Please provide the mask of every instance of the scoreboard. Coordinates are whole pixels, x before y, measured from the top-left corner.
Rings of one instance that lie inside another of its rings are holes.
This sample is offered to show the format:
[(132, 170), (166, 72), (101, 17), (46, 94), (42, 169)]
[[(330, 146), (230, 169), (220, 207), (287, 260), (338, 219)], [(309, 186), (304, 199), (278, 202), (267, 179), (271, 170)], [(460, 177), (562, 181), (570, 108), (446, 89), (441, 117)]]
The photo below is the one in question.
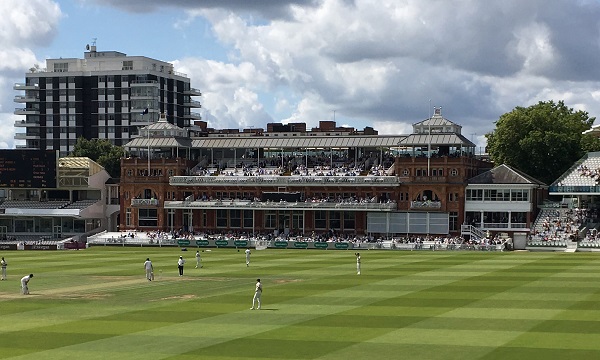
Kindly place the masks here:
[(10, 150), (0, 150), (0, 188), (56, 188), (57, 180), (57, 152), (54, 150), (30, 150), (20, 149)]

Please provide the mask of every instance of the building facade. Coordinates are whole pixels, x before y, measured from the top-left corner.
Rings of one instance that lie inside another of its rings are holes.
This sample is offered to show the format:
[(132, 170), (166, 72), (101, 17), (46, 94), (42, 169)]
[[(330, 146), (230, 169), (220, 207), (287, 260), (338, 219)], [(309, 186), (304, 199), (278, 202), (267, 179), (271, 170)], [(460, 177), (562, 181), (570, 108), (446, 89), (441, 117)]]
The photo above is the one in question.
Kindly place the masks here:
[(15, 134), (15, 139), (25, 141), (18, 148), (49, 150), (60, 150), (60, 156), (68, 155), (79, 137), (90, 139), (108, 139), (115, 145), (122, 146), (138, 135), (141, 127), (157, 121), (161, 113), (165, 113), (167, 121), (183, 128), (190, 128), (195, 120), (201, 120), (201, 115), (192, 109), (201, 107), (200, 102), (193, 98), (201, 95), (200, 91), (191, 87), (187, 75), (175, 72), (172, 64), (141, 56), (131, 56), (115, 51), (96, 51), (95, 45), (85, 52), (83, 59), (73, 58), (47, 59), (45, 69), (33, 68), (25, 75), (25, 82), (15, 84), (14, 89), (21, 92), (14, 100), (23, 106), (15, 109), (15, 114), (24, 115), (26, 119), (15, 122), (15, 127), (26, 130)]
[(173, 231), (196, 231), (214, 233), (232, 232), (249, 234), (264, 233), (303, 235), (328, 233), (343, 236), (374, 234), (459, 234), (465, 221), (465, 190), (469, 179), (492, 168), (492, 164), (475, 156), (475, 145), (462, 135), (460, 126), (442, 117), (440, 108), (436, 110), (432, 118), (413, 124), (413, 134), (392, 136), (377, 135), (373, 129), (347, 131), (327, 122), (326, 127), (337, 131), (334, 135), (319, 128), (306, 131), (306, 126), (295, 126), (287, 132), (284, 126), (270, 124), (264, 132), (217, 132), (219, 136), (187, 137), (181, 129), (163, 120), (142, 129), (141, 135), (125, 146), (131, 157), (122, 159), (121, 198), (121, 230), (138, 229)]

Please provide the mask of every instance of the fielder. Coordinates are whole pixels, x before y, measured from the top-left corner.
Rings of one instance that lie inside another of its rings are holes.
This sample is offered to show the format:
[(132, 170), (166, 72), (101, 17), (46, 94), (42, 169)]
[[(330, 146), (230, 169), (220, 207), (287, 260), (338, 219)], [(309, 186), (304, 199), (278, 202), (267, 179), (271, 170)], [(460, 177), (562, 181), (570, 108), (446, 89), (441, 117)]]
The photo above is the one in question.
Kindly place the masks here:
[(7, 267), (7, 263), (4, 258), (3, 256), (0, 261), (1, 271), (1, 278), (0, 280), (6, 280), (7, 278), (7, 273), (6, 275)]
[(355, 253), (356, 259), (357, 275), (360, 275), (361, 273), (361, 257), (359, 253)]
[(251, 253), (250, 248), (247, 248), (245, 251), (246, 263), (247, 267), (249, 267), (250, 261), (250, 255)]
[(184, 265), (186, 261), (185, 260), (181, 255), (178, 260), (178, 264), (179, 276), (183, 276), (184, 270)]
[(154, 280), (153, 279), (153, 267), (152, 263), (148, 257), (144, 263), (144, 266), (147, 280), (150, 281)]
[(195, 268), (202, 268), (201, 261), (201, 256), (199, 251), (197, 251), (195, 256), (196, 260), (196, 264)]
[(254, 297), (253, 297), (251, 310), (255, 310), (255, 302), (257, 305), (256, 309), (259, 310), (261, 309), (261, 301), (262, 289), (262, 285), (259, 278), (256, 281)]
[(30, 275), (24, 276), (21, 280), (21, 286), (22, 294), (25, 295), (29, 295), (30, 293), (29, 294), (28, 284), (31, 279), (35, 275), (31, 274)]

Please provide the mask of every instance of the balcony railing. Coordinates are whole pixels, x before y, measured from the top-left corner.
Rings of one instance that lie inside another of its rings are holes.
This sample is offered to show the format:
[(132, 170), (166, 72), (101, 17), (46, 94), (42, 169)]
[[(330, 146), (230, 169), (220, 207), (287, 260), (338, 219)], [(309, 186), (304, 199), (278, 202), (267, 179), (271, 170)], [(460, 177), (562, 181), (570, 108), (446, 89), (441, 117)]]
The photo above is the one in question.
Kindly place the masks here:
[(14, 139), (17, 140), (40, 139), (40, 135), (38, 134), (17, 133), (16, 133), (14, 135)]
[(158, 81), (154, 80), (135, 80), (130, 82), (130, 86), (157, 86), (158, 88), (159, 84)]
[(222, 185), (226, 186), (237, 185), (270, 186), (278, 185), (319, 186), (329, 185), (344, 186), (370, 185), (371, 186), (387, 186), (400, 184), (400, 180), (394, 176), (173, 176), (169, 178), (169, 184), (177, 186), (202, 185)]
[(32, 102), (39, 101), (40, 99), (39, 97), (29, 96), (22, 96), (18, 95), (17, 97), (16, 95), (14, 101), (18, 103)]
[(189, 95), (196, 96), (201, 96), (202, 94), (200, 90), (195, 88), (191, 88), (189, 89), (184, 91), (184, 93)]
[(16, 120), (14, 124), (15, 127), (25, 127), (32, 126), (34, 127), (39, 126), (39, 121), (32, 121), (20, 120)]
[(157, 199), (132, 199), (131, 202), (131, 206), (158, 206), (159, 202)]
[(203, 107), (201, 105), (201, 102), (194, 100), (187, 100), (185, 101), (184, 102), (184, 106), (186, 106), (199, 108)]
[(516, 228), (523, 229), (527, 228), (527, 224), (525, 223), (484, 223), (483, 226), (486, 229), (503, 229)]
[(37, 109), (19, 108), (15, 108), (14, 114), (17, 115), (23, 115), (34, 114), (38, 114), (41, 112)]
[(411, 201), (411, 209), (441, 209), (441, 201)]
[(371, 203), (349, 202), (288, 202), (284, 201), (278, 202), (243, 201), (237, 200), (226, 200), (218, 201), (164, 201), (164, 208), (179, 209), (246, 209), (263, 210), (282, 209), (305, 210), (327, 209), (329, 210), (352, 211), (392, 211), (397, 209), (397, 204), (393, 202), (387, 203)]
[(39, 84), (27, 85), (29, 84), (21, 83), (15, 83), (13, 87), (14, 90), (38, 90), (39, 88)]
[(192, 112), (188, 114), (183, 115), (185, 116), (183, 117), (186, 118), (200, 120), (202, 119), (202, 117), (200, 113)]

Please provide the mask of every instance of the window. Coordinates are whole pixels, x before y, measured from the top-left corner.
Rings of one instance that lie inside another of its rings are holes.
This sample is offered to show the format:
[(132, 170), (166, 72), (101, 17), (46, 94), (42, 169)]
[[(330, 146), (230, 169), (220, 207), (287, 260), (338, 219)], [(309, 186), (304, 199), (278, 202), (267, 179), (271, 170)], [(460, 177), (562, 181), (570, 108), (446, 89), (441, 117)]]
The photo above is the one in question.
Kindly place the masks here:
[(325, 229), (327, 228), (327, 224), (326, 211), (315, 211), (314, 218), (314, 228), (317, 229)]
[(233, 209), (231, 210), (230, 211), (230, 227), (233, 228), (241, 228), (241, 210), (237, 209)]
[(458, 175), (458, 171), (457, 169), (453, 169), (450, 171), (450, 175), (454, 177)]
[(403, 173), (402, 171), (403, 176), (409, 176), (409, 169), (403, 169)]
[(466, 198), (467, 201), (482, 201), (483, 199), (483, 190), (481, 189), (467, 189)]
[(133, 61), (123, 61), (122, 68), (122, 70), (133, 70)]
[(158, 223), (157, 218), (157, 209), (153, 208), (155, 209), (139, 209), (138, 212), (138, 226), (143, 227), (156, 227)]
[(511, 215), (511, 223), (512, 227), (525, 227), (526, 225), (527, 213), (523, 212), (512, 212)]
[(355, 212), (347, 211), (345, 212), (344, 213), (344, 218), (343, 220), (344, 230), (351, 230), (355, 229)]
[(244, 210), (243, 213), (243, 227), (247, 229), (252, 229), (254, 224), (253, 211), (251, 210)]
[(68, 72), (68, 63), (54, 63), (54, 72)]
[(167, 212), (167, 225), (171, 230), (174, 226), (174, 221), (175, 213), (175, 209), (168, 209)]
[(126, 211), (126, 221), (125, 225), (127, 226), (131, 226), (131, 208), (127, 208)]
[(227, 227), (227, 217), (228, 213), (227, 210), (223, 209), (219, 209), (215, 211), (217, 212), (216, 213), (217, 227), (219, 227), (223, 228)]
[(265, 228), (274, 229), (276, 226), (276, 216), (275, 212), (271, 211), (265, 214)]
[(303, 213), (298, 211), (294, 211), (292, 214), (292, 230), (298, 231), (302, 231), (304, 227), (304, 220)]
[(458, 212), (450, 212), (449, 215), (449, 230), (452, 231), (458, 231)]
[(511, 190), (511, 201), (528, 201), (528, 190), (524, 189), (513, 189), (515, 190)]

